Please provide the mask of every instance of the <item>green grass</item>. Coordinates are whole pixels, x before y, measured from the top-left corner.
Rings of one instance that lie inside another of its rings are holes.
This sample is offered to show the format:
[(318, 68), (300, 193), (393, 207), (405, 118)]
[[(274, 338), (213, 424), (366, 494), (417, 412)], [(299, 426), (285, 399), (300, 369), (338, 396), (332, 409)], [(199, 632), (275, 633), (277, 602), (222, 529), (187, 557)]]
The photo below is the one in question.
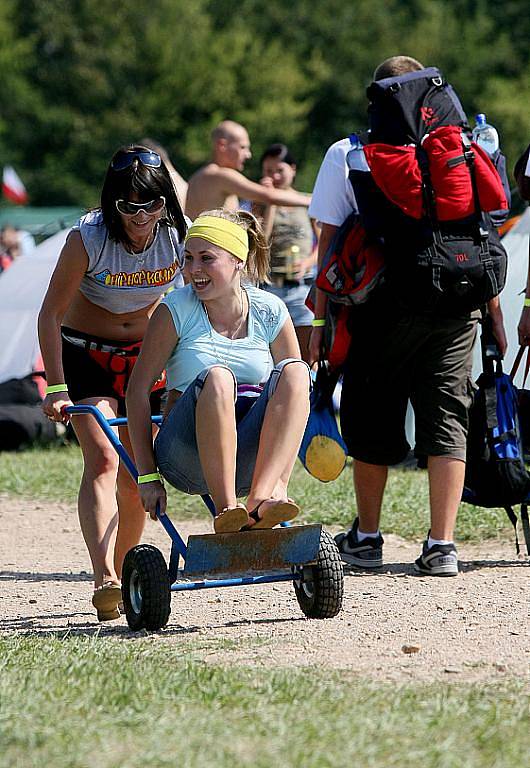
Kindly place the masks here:
[(401, 685), (371, 682), (343, 672), (324, 673), (318, 669), (280, 670), (209, 666), (182, 652), (177, 640), (170, 647), (151, 638), (132, 641), (79, 637), (37, 639), (30, 637), (0, 640), (0, 768), (125, 768), (174, 767), (259, 768), (299, 766), (303, 768), (355, 765), (400, 768), (415, 764), (430, 768), (519, 768), (526, 764), (530, 748), (529, 698), (522, 682), (514, 680), (487, 685)]
[[(75, 503), (82, 469), (82, 458), (77, 445), (57, 448), (27, 450), (19, 453), (2, 453), (0, 459), (0, 491), (13, 496), (19, 495), (53, 501)], [(348, 526), (355, 514), (355, 503), (352, 488), (351, 467), (347, 466), (336, 482), (321, 483), (310, 476), (297, 461), (290, 487), (290, 493), (303, 509), (303, 522), (322, 522), (328, 525)], [(382, 526), (384, 531), (415, 539), (422, 538), (428, 527), (428, 498), (427, 477), (423, 470), (391, 470), (384, 505)], [(500, 536), (511, 539), (512, 533), (504, 510), (479, 509), (462, 503), (458, 519), (456, 535), (458, 540), (479, 541)], [(201, 498), (178, 493), (169, 487), (169, 508), (178, 520), (207, 514)]]

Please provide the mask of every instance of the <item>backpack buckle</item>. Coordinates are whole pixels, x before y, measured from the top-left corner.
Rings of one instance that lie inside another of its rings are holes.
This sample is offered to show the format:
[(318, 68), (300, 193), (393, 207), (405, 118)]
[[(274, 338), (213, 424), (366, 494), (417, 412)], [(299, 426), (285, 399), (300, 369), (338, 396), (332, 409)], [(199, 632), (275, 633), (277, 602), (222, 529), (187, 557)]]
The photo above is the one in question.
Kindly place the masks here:
[(431, 79), (432, 84), (437, 87), (439, 87), (443, 85), (443, 78), (439, 76), (436, 76)]
[(450, 168), (456, 167), (464, 162), (466, 162), (466, 158), (464, 154), (463, 154), (450, 159), (446, 162), (446, 165)]

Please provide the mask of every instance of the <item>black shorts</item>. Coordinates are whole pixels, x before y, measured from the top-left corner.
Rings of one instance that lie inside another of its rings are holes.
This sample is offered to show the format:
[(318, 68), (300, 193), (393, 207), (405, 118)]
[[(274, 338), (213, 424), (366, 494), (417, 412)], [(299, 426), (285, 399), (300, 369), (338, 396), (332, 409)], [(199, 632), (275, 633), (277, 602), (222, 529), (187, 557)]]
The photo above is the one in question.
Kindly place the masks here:
[[(65, 380), (70, 398), (74, 404), (87, 398), (100, 397), (108, 397), (117, 400), (117, 412), (119, 416), (126, 416), (125, 396), (130, 376), (141, 347), (141, 341), (131, 342), (118, 342), (90, 335), (62, 326), (62, 357)], [(161, 413), (165, 388), (162, 386), (150, 394), (151, 413), (156, 414)]]
[(340, 408), (341, 430), (351, 456), (363, 462), (379, 465), (391, 465), (401, 462), (410, 450), (405, 431), (406, 410), (409, 398), (414, 409), (416, 438), (415, 453), (419, 458), (430, 456), (445, 456), (465, 460), (468, 412), (471, 403), (472, 385), (471, 381), (472, 355), (479, 312), (462, 317), (443, 317), (429, 313), (414, 314), (389, 302), (354, 309), (351, 315), (352, 342), (344, 376)]

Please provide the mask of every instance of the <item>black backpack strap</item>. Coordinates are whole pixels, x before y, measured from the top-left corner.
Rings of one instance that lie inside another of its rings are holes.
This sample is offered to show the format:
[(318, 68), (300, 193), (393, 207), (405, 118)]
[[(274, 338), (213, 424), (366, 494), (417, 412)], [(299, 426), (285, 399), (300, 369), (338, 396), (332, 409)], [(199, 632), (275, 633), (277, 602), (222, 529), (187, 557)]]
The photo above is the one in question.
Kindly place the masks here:
[[(422, 178), (422, 192), (424, 205), (427, 218), (433, 234), (434, 241), (438, 246), (442, 246), (443, 242), (436, 210), (435, 196), (430, 174), (428, 154), (419, 143), (416, 148), (416, 157)], [(427, 255), (426, 262), (432, 266), (432, 278), (434, 287), (442, 293), (441, 276), (441, 268), (443, 265), (443, 261), (436, 247), (430, 247), (427, 251)]]
[(471, 145), (471, 141), (464, 130), (461, 134), (463, 150), (463, 156), (469, 171), (470, 175), (475, 213), (478, 225), (478, 229), (480, 240), (480, 260), (486, 270), (495, 296), (500, 292), (488, 243), (489, 234), (483, 220), (476, 176), (475, 163), (475, 156)]
[[(506, 506), (504, 508), (511, 523), (514, 529), (515, 539), (516, 551), (519, 556), (520, 553), (520, 547), (518, 539), (517, 528), (517, 518), (513, 509), (511, 506)], [(522, 507), (521, 509), (521, 516), (522, 514)]]
[(483, 391), (486, 422), (488, 433), (488, 441), (491, 440), (493, 430), (498, 427), (497, 406), (497, 391), (495, 374), (483, 373), (484, 378)]
[[(526, 346), (520, 346), (516, 357), (511, 370), (510, 375), (511, 380), (513, 381), (525, 352), (528, 352), (529, 348)], [(523, 378), (522, 386), (523, 390), (530, 370), (530, 354), (527, 354)]]

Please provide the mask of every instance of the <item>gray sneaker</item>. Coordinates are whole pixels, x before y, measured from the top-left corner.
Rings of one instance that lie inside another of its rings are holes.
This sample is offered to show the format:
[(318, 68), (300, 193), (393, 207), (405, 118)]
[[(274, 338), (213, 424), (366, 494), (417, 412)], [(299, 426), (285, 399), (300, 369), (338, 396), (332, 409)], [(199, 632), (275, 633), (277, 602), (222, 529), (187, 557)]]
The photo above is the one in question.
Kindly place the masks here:
[(352, 528), (348, 532), (338, 534), (334, 537), (342, 560), (348, 564), (357, 566), (363, 568), (370, 569), (382, 567), (383, 563), (383, 537), (379, 534), (374, 537), (369, 537), (359, 541), (357, 536), (358, 526), (358, 517), (353, 522)]
[(454, 544), (440, 545), (436, 544), (429, 548), (427, 540), (423, 544), (422, 555), (414, 562), (414, 568), (417, 573), (436, 576), (454, 576), (458, 575), (458, 560), (456, 548)]

